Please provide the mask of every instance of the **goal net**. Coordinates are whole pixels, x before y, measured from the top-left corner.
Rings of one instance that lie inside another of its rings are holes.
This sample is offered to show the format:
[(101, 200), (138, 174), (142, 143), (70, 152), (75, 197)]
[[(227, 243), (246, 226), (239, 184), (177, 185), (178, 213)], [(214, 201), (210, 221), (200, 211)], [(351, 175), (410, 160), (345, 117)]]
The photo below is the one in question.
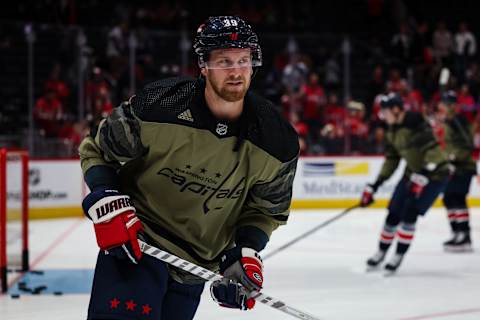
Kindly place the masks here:
[(15, 270), (27, 271), (29, 269), (28, 252), (28, 165), (29, 157), (27, 151), (13, 151), (5, 149), (0, 149), (0, 274), (1, 288), (2, 292), (6, 292), (8, 288), (8, 271)]

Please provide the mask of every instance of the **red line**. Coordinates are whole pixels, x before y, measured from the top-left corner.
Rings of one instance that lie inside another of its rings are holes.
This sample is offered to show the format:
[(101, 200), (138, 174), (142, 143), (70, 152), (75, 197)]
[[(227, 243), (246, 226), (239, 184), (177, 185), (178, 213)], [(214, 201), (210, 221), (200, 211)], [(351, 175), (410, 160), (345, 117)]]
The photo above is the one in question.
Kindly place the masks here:
[(475, 308), (477, 309), (467, 309), (463, 310), (451, 311), (433, 314), (417, 316), (413, 317), (405, 318), (398, 319), (401, 320), (418, 320), (431, 319), (445, 317), (456, 315), (465, 314), (480, 313), (480, 308)]
[[(57, 238), (51, 243), (49, 247), (42, 252), (32, 263), (29, 270), (33, 270), (35, 266), (36, 266), (42, 261), (60, 244), (83, 222), (84, 218), (82, 217), (76, 221)], [(21, 272), (11, 282), (7, 288), (11, 288), (17, 282), (22, 278), (25, 273)], [(0, 300), (4, 295), (0, 295)]]

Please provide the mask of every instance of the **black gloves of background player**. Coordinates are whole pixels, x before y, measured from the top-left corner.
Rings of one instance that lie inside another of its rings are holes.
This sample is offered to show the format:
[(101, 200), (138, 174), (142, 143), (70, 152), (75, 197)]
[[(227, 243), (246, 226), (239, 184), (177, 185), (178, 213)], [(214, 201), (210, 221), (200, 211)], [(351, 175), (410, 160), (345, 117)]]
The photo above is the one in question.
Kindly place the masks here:
[(235, 247), (225, 252), (221, 259), (220, 266), (220, 272), (225, 278), (221, 280), (213, 282), (210, 288), (211, 294), (213, 299), (222, 306), (232, 308), (237, 308), (243, 310), (252, 309), (255, 304), (255, 300), (249, 297), (250, 292), (254, 290), (259, 292), (262, 288), (263, 282), (263, 264), (258, 252), (253, 249), (244, 247)]

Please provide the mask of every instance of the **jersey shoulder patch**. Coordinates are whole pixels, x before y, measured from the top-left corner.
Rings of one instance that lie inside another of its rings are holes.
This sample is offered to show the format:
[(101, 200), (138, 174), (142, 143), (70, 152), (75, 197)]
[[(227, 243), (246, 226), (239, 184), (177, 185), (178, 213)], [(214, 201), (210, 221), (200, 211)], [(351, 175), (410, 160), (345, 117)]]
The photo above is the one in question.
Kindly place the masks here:
[(185, 113), (193, 99), (201, 89), (201, 85), (198, 80), (190, 77), (176, 77), (174, 78), (168, 78), (153, 82), (147, 85), (136, 95), (132, 97), (130, 102), (134, 114), (143, 121), (160, 122), (172, 120), (183, 114), (183, 117), (188, 117), (188, 112)]
[(257, 120), (254, 126), (254, 131), (249, 133), (248, 140), (264, 150), (277, 159), (282, 162), (287, 162), (298, 156), (299, 148), (298, 136), (295, 130), (281, 115), (275, 108), (272, 102), (252, 92), (247, 96), (246, 103), (248, 108), (253, 108)]

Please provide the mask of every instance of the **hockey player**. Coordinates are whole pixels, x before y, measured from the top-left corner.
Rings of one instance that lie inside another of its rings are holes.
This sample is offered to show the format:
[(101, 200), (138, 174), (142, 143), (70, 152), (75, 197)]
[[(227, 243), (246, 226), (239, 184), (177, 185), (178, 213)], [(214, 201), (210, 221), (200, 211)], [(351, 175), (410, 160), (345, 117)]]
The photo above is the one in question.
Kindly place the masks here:
[(473, 136), (469, 122), (462, 114), (457, 112), (457, 94), (453, 91), (446, 91), (442, 96), (437, 109), (437, 118), (444, 123), (445, 135), (444, 139), (446, 152), (449, 159), (455, 167), (455, 171), (450, 180), (443, 196), (443, 202), (447, 210), (449, 222), (454, 236), (443, 244), (446, 251), (463, 252), (468, 252), (472, 250), (470, 234), (469, 215), (467, 203), (466, 199), (468, 194), (472, 178), (476, 173), (476, 164), (473, 159), (472, 154), (474, 147), (473, 140)]
[(87, 319), (141, 319), (147, 315), (149, 319), (176, 320), (193, 319), (204, 285), (203, 280), (148, 256), (142, 255), (137, 239), (142, 238), (147, 242), (211, 270), (219, 271), (227, 278), (212, 283), (210, 288), (213, 299), (223, 306), (245, 310), (254, 307), (254, 300), (248, 297), (251, 290), (260, 290), (263, 285), (263, 266), (259, 253), (266, 245), (272, 232), (287, 222), (299, 147), (296, 132), (274, 109), (271, 103), (248, 89), (255, 70), (263, 62), (257, 36), (245, 20), (232, 16), (219, 16), (210, 18), (198, 28), (194, 44), (201, 73), (198, 79), (172, 78), (154, 82), (114, 110), (80, 145), (80, 154), (85, 180), (92, 191), (83, 201), (84, 212), (93, 222), (100, 251), (98, 257)]
[(401, 159), (405, 159), (406, 167), (403, 176), (397, 185), (388, 206), (388, 214), (381, 233), (378, 251), (366, 261), (369, 268), (377, 267), (384, 259), (388, 250), (395, 238), (397, 238), (397, 244), (395, 254), (391, 260), (385, 265), (385, 269), (390, 272), (395, 272), (400, 265), (414, 237), (417, 218), (425, 214), (437, 197), (446, 187), (449, 174), (449, 163), (437, 143), (430, 126), (420, 113), (408, 112), (403, 109), (403, 101), (399, 95), (392, 93), (382, 97), (381, 102), (381, 115), (387, 124), (385, 160), (381, 170), (375, 182), (366, 186), (361, 196), (361, 206), (365, 207), (373, 203), (373, 195), (383, 182), (387, 180), (395, 171)]

